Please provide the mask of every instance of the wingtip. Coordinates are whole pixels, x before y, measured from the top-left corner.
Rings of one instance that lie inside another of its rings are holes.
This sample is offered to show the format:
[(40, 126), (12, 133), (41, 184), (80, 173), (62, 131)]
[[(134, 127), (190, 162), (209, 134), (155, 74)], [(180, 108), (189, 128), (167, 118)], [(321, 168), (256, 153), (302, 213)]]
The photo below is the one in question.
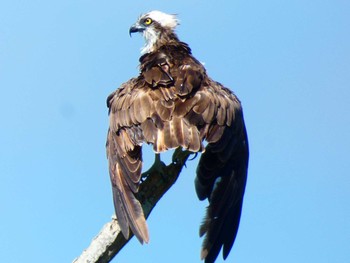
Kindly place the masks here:
[(144, 240), (143, 244), (148, 244), (149, 242), (149, 238), (148, 238)]
[(202, 249), (201, 252), (200, 256), (201, 260), (203, 260), (207, 257), (208, 253), (208, 250), (206, 249)]
[(141, 245), (148, 244), (150, 239), (149, 240), (148, 232), (146, 233), (134, 233), (134, 234), (140, 243)]
[(133, 231), (136, 236), (142, 245), (143, 244), (148, 244), (150, 239), (149, 236), (148, 226), (146, 221), (144, 217), (142, 216), (136, 220), (136, 227), (137, 231)]

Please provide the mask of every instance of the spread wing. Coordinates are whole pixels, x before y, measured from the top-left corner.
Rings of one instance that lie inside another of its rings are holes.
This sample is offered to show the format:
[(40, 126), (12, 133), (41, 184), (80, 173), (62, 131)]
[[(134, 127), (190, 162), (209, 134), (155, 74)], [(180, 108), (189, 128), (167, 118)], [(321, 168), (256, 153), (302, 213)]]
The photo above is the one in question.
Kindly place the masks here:
[[(221, 105), (230, 104), (225, 111), (219, 108), (216, 121), (218, 129), (224, 127), (221, 137), (213, 142), (208, 144), (205, 151), (202, 155), (197, 168), (197, 176), (195, 182), (196, 191), (200, 200), (208, 199), (209, 203), (205, 217), (200, 228), (200, 236), (205, 235), (200, 258), (205, 259), (205, 263), (210, 263), (214, 262), (223, 247), (223, 257), (225, 260), (231, 249), (237, 234), (241, 213), (244, 192), (246, 183), (249, 153), (248, 150), (248, 141), (241, 106), (237, 98), (227, 90), (220, 88), (222, 94), (226, 94), (230, 99), (219, 100)], [(221, 116), (226, 116), (226, 123), (220, 122)]]
[[(205, 219), (201, 227), (201, 235), (206, 235), (203, 245), (202, 257), (206, 258), (206, 262), (213, 262), (220, 250), (224, 245), (224, 256), (228, 254), (231, 248), (237, 231), (240, 214), (245, 183), (248, 158), (247, 141), (240, 103), (234, 94), (220, 84), (211, 80), (206, 74), (202, 65), (191, 56), (181, 56), (181, 51), (178, 58), (169, 57), (168, 53), (160, 51), (141, 58), (141, 75), (130, 80), (122, 85), (117, 91), (110, 95), (107, 102), (110, 115), (110, 125), (107, 141), (107, 154), (109, 162), (109, 169), (112, 185), (115, 209), (124, 237), (129, 237), (129, 226), (141, 243), (149, 241), (148, 230), (141, 206), (134, 194), (137, 193), (141, 175), (142, 163), (142, 142), (151, 143), (155, 152), (161, 152), (180, 146), (193, 152), (205, 151), (201, 157), (197, 171), (196, 186), (197, 193), (200, 199), (208, 198), (209, 205)], [(208, 141), (208, 146), (204, 149), (203, 140)], [(181, 66), (175, 63), (180, 60)]]

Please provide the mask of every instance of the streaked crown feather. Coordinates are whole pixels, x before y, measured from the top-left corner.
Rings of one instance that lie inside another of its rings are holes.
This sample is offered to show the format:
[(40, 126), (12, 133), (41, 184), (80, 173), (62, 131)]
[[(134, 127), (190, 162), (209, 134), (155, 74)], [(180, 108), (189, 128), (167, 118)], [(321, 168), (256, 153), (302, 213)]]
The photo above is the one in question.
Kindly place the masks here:
[(157, 22), (163, 27), (167, 27), (173, 29), (179, 24), (179, 20), (177, 19), (176, 15), (172, 14), (167, 14), (160, 11), (154, 10), (141, 16), (141, 18), (145, 18), (148, 17)]

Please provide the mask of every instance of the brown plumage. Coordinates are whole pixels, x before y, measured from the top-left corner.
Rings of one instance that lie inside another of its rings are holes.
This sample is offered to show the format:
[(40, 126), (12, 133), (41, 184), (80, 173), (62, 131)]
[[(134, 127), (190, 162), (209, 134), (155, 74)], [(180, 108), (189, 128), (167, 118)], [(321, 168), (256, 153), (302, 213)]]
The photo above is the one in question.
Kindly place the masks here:
[[(141, 177), (142, 161), (142, 143), (153, 144), (154, 151), (158, 153), (174, 148), (181, 147), (193, 152), (203, 152), (198, 165), (195, 186), (197, 194), (200, 200), (208, 199), (209, 203), (204, 220), (200, 228), (200, 236), (205, 235), (201, 255), (206, 263), (214, 262), (222, 247), (224, 259), (229, 254), (237, 233), (241, 212), (248, 167), (248, 144), (241, 104), (237, 97), (228, 89), (208, 76), (202, 64), (192, 56), (189, 46), (179, 40), (174, 32), (177, 22), (176, 17), (155, 10), (140, 17), (137, 23), (131, 27), (130, 32), (142, 32), (146, 40), (144, 54), (140, 59), (140, 74), (125, 83), (107, 98), (107, 104), (109, 108), (110, 124), (107, 140), (107, 153), (116, 214), (125, 237), (129, 238), (129, 227), (141, 243), (149, 241), (148, 229), (141, 206), (134, 194), (137, 193)], [(204, 140), (208, 142), (207, 146), (202, 145)]]

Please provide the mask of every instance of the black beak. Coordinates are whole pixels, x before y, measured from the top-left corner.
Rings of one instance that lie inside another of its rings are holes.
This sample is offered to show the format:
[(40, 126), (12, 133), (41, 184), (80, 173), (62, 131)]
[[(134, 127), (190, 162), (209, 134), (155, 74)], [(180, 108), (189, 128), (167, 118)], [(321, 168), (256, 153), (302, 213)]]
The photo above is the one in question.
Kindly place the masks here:
[(131, 26), (129, 30), (129, 35), (131, 36), (132, 33), (140, 32), (144, 31), (145, 28), (137, 24), (135, 24)]

